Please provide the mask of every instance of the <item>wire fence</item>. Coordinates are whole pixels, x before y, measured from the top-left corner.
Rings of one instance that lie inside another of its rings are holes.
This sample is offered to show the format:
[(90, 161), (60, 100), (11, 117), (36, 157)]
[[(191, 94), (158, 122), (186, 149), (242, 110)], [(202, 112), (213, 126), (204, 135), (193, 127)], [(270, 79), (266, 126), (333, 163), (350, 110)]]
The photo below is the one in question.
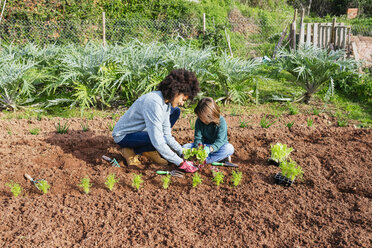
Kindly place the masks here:
[[(211, 20), (204, 24), (202, 19), (168, 20), (128, 19), (119, 20), (107, 19), (96, 22), (90, 21), (73, 22), (68, 20), (55, 22), (49, 21), (43, 22), (19, 20), (15, 21), (3, 21), (0, 25), (0, 41), (6, 43), (14, 43), (19, 44), (32, 43), (40, 45), (55, 44), (85, 44), (90, 41), (102, 42), (104, 37), (106, 42), (112, 44), (129, 42), (135, 39), (145, 43), (154, 41), (167, 42), (177, 37), (187, 40), (198, 40), (200, 45), (210, 45), (226, 49), (229, 41), (228, 32), (231, 34), (231, 42), (234, 50), (239, 55), (244, 55), (261, 56), (272, 50), (280, 38), (281, 31), (289, 26), (292, 17), (286, 17), (282, 20), (253, 20), (246, 18), (239, 17), (234, 19), (228, 19), (223, 24), (218, 24)], [(372, 36), (372, 27), (367, 25), (356, 25), (351, 27), (352, 35)]]

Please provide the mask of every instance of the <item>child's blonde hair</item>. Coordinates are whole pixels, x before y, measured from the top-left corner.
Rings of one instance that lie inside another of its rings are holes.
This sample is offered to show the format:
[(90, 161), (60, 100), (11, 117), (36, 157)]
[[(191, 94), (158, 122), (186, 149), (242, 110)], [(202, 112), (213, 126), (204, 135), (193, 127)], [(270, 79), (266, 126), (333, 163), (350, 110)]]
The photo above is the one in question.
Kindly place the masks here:
[(219, 125), (220, 121), (220, 110), (218, 106), (214, 100), (210, 97), (207, 97), (200, 100), (194, 110), (195, 114), (199, 117), (199, 119), (209, 120), (210, 123), (215, 123), (213, 124)]

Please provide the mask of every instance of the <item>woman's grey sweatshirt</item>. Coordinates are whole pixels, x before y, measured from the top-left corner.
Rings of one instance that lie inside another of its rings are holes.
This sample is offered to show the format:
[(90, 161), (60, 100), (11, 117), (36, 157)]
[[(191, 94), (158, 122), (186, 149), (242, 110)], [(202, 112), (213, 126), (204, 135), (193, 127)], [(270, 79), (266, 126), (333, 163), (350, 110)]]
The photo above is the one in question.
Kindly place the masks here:
[(120, 142), (125, 136), (127, 134), (143, 131), (147, 131), (149, 135), (152, 144), (159, 153), (168, 161), (177, 165), (180, 165), (184, 160), (180, 157), (182, 154), (182, 147), (174, 138), (171, 133), (170, 118), (171, 103), (165, 103), (165, 101), (161, 91), (154, 91), (144, 95), (137, 99), (124, 115), (119, 120), (116, 124), (113, 130), (112, 135), (116, 143)]

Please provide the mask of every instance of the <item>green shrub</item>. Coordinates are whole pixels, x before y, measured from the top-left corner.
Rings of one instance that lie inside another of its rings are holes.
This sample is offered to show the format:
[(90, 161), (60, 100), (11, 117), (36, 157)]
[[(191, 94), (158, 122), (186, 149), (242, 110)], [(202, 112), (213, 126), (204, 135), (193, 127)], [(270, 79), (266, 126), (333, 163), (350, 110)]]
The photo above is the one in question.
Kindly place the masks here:
[(22, 187), (20, 186), (21, 185), (12, 181), (8, 182), (10, 183), (6, 183), (6, 186), (10, 187), (11, 192), (12, 192), (14, 197), (18, 197), (18, 195), (20, 195), (22, 191)]

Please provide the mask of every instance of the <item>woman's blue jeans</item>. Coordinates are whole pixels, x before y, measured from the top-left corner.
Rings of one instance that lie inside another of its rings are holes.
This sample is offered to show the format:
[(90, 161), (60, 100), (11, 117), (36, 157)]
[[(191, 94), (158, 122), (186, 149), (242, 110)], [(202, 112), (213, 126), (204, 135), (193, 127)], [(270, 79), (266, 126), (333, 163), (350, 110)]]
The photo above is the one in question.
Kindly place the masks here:
[[(209, 164), (211, 163), (220, 161), (230, 156), (234, 153), (234, 148), (232, 144), (228, 143), (220, 147), (220, 149), (216, 151), (209, 154), (206, 160), (206, 163)], [(194, 147), (194, 145), (193, 143), (189, 143), (184, 145), (183, 144), (183, 148), (189, 149)], [(210, 146), (210, 144), (204, 144), (202, 145)]]
[[(133, 148), (133, 149), (136, 154), (140, 154), (144, 152), (150, 151), (154, 151), (156, 150), (152, 144), (148, 134), (146, 131), (140, 131), (142, 132), (137, 132), (125, 135), (125, 137), (118, 143), (116, 143), (122, 147), (126, 147)], [(173, 108), (172, 106), (170, 113), (170, 123), (172, 128), (176, 122), (179, 118), (181, 112), (180, 108), (177, 107)]]

